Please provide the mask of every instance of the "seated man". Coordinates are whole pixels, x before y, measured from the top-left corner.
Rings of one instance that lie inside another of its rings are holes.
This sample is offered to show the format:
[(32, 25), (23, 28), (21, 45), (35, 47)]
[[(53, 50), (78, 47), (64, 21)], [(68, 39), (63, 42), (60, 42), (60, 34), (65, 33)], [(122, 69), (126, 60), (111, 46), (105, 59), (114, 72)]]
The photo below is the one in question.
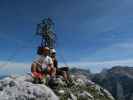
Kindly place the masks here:
[(53, 66), (53, 62), (51, 58), (51, 57), (48, 56), (49, 52), (49, 48), (47, 47), (42, 47), (42, 51), (40, 55), (39, 53), (39, 55), (34, 61), (32, 64), (31, 68), (32, 70), (31, 69), (33, 76), (33, 77), (38, 78), (36, 79), (42, 80), (44, 76), (49, 75), (53, 77), (55, 76), (56, 72), (56, 70)]
[(56, 75), (60, 75), (64, 77), (65, 80), (68, 80), (69, 76), (68, 71), (68, 67), (58, 68), (58, 62), (56, 58), (56, 53), (55, 49), (51, 49), (50, 51), (52, 60), (53, 60), (53, 65), (56, 69)]

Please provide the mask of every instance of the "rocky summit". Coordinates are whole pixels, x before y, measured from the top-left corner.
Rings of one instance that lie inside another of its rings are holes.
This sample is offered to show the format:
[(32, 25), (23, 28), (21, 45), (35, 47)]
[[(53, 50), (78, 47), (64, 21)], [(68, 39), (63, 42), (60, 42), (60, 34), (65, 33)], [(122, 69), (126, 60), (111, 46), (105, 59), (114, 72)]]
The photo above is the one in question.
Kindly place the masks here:
[(71, 77), (70, 81), (67, 82), (63, 80), (63, 79), (61, 76), (56, 78), (48, 79), (46, 83), (44, 84), (36, 84), (32, 83), (32, 77), (29, 75), (20, 76), (14, 75), (15, 76), (11, 75), (13, 76), (6, 77), (0, 80), (0, 100), (114, 100), (114, 99), (110, 93), (106, 90), (85, 77), (86, 76), (80, 75), (73, 75), (69, 76)]

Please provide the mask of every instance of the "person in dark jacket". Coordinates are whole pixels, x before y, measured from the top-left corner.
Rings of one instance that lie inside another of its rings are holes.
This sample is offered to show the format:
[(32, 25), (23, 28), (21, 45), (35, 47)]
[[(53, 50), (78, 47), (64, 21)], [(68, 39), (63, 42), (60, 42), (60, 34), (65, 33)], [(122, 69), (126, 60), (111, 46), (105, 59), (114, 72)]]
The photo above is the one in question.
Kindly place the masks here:
[[(68, 68), (58, 68), (58, 62), (56, 57), (56, 53), (55, 49), (51, 49), (50, 52), (53, 63), (53, 65), (56, 69), (56, 75), (60, 75), (64, 77), (65, 80), (68, 80), (68, 76), (69, 76), (67, 72), (68, 72)], [(67, 70), (66, 71), (66, 69), (67, 69)]]

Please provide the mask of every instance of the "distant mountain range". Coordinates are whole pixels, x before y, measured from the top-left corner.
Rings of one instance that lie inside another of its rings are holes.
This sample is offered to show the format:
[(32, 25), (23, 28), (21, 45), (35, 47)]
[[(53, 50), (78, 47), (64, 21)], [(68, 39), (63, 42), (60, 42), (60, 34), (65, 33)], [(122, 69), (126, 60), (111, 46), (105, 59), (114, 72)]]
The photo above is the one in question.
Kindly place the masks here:
[(91, 74), (87, 69), (86, 71), (82, 70), (80, 72), (80, 69), (75, 69), (79, 71), (78, 72), (85, 74), (83, 75), (88, 75), (89, 80), (91, 78), (92, 81), (100, 85), (106, 89), (110, 92), (112, 93), (112, 94), (116, 99), (117, 100), (133, 100), (133, 67), (123, 66), (114, 66), (116, 67), (112, 67), (111, 69), (105, 69), (101, 72), (97, 74)]

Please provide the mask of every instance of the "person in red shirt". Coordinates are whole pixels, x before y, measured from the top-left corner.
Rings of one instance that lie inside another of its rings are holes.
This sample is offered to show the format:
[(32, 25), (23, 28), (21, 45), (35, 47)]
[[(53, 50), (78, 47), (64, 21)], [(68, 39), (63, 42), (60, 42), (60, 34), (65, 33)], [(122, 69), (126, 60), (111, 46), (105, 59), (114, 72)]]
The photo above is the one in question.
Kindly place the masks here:
[(47, 75), (53, 76), (54, 77), (56, 73), (56, 70), (53, 66), (53, 62), (51, 58), (51, 57), (48, 56), (49, 52), (49, 48), (47, 47), (42, 47), (41, 51), (42, 49), (41, 53), (39, 53), (38, 57), (34, 60), (31, 66), (31, 69), (32, 75), (36, 82), (35, 83), (39, 82), (37, 81), (41, 82), (42, 79)]

